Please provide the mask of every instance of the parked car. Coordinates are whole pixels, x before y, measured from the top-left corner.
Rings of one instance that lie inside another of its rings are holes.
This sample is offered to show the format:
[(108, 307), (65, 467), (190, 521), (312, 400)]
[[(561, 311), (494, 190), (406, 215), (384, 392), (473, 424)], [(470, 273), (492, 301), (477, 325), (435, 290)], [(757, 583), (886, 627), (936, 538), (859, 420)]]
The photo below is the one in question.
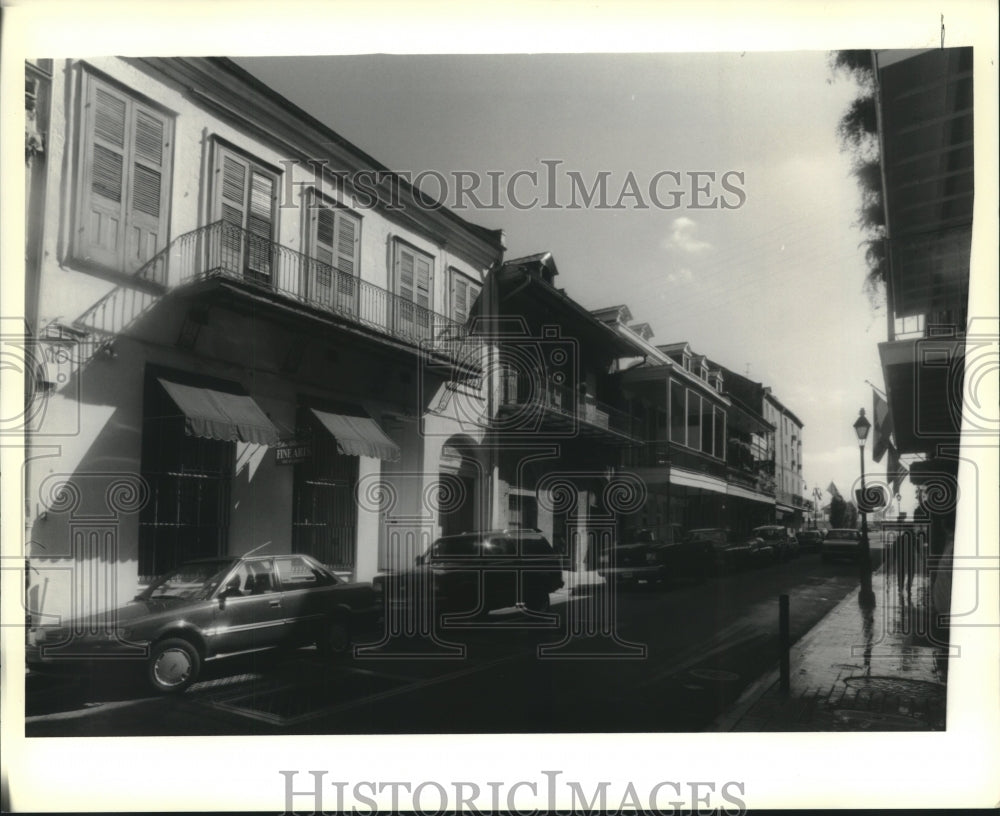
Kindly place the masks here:
[(384, 592), (387, 602), (394, 604), (411, 604), (432, 599), (438, 611), (486, 611), (522, 603), (529, 611), (544, 612), (550, 608), (550, 594), (563, 586), (564, 560), (538, 530), (507, 529), (465, 533), (442, 537), (434, 541), (425, 552), (417, 556), (413, 565), (408, 569), (376, 575), (374, 584)]
[(686, 539), (695, 544), (704, 542), (711, 546), (713, 555), (713, 564), (716, 569), (731, 568), (753, 564), (757, 565), (773, 561), (775, 557), (774, 545), (754, 536), (739, 536), (724, 528), (701, 528), (688, 531)]
[(636, 585), (641, 579), (650, 583), (671, 581), (677, 579), (703, 581), (711, 571), (713, 564), (713, 550), (711, 544), (703, 539), (689, 539), (682, 536), (679, 527), (672, 528), (666, 539), (657, 539), (652, 530), (640, 530), (631, 534), (625, 542), (610, 549), (601, 556), (598, 568), (598, 573), (608, 581), (615, 581), (624, 585)]
[(823, 531), (816, 529), (799, 530), (796, 535), (801, 551), (819, 551), (824, 535)]
[(860, 531), (856, 529), (829, 529), (824, 537), (821, 548), (821, 556), (823, 561), (828, 561), (838, 558), (858, 559), (862, 544)]
[(761, 539), (773, 546), (775, 554), (775, 560), (786, 560), (798, 555), (799, 549), (799, 544), (797, 539), (786, 527), (777, 525), (764, 525), (753, 529), (751, 535)]
[(149, 683), (159, 692), (179, 692), (196, 681), (204, 663), (236, 654), (313, 643), (328, 656), (341, 656), (349, 651), (353, 634), (374, 623), (381, 611), (381, 600), (370, 583), (345, 583), (308, 554), (205, 559), (188, 562), (159, 577), (130, 602), (117, 609), (81, 619), (65, 621), (58, 626), (28, 629), (28, 666), (107, 659), (144, 658)]

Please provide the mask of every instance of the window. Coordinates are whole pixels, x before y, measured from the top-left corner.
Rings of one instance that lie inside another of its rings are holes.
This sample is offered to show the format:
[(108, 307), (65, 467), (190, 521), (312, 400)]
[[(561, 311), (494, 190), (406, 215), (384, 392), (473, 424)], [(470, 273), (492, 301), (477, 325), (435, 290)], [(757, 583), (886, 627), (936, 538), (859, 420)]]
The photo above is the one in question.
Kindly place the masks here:
[(705, 454), (713, 455), (714, 430), (713, 432), (714, 407), (709, 400), (702, 398), (701, 425), (701, 443), (700, 448)]
[(228, 534), (230, 478), (234, 470), (235, 443), (188, 435), (185, 429), (185, 419), (158, 380), (156, 371), (147, 369), (144, 388), (141, 463), (142, 475), (150, 487), (150, 498), (139, 515), (139, 574), (145, 578), (161, 574), (185, 561), (221, 555), (224, 549)]
[(686, 444), (686, 421), (685, 388), (674, 381), (670, 381), (670, 440), (675, 443)]
[(295, 556), (283, 556), (275, 558), (275, 566), (283, 590), (290, 590), (308, 588), (332, 584), (334, 582), (329, 575), (314, 567), (303, 558)]
[(700, 426), (701, 414), (701, 396), (688, 388), (687, 393), (687, 446), (696, 450), (700, 450), (701, 432)]
[(173, 118), (122, 90), (90, 74), (84, 74), (78, 195), (77, 227), (73, 249), (78, 259), (116, 272), (133, 273), (166, 246), (168, 236)]
[(360, 239), (360, 218), (348, 209), (336, 205), (310, 190), (306, 198), (307, 215), (305, 219), (308, 229), (306, 245), (309, 258), (306, 284), (309, 301), (343, 313), (353, 314), (357, 312)]
[(726, 436), (725, 429), (726, 415), (723, 409), (716, 407), (714, 409), (714, 454), (717, 458), (726, 459), (726, 451), (725, 442)]
[(457, 322), (464, 325), (468, 320), (471, 309), (482, 288), (481, 284), (476, 282), (456, 269), (452, 269), (451, 296), (451, 317)]
[[(215, 146), (213, 184), (213, 222), (221, 220), (224, 224), (218, 247), (222, 269), (255, 282), (272, 285), (277, 217), (277, 200), (278, 178), (277, 173), (248, 157), (217, 142)], [(287, 281), (282, 284), (288, 288), (292, 282)]]
[(431, 318), (433, 271), (433, 261), (431, 257), (401, 242), (395, 244), (394, 283), (394, 307), (392, 312), (393, 326), (396, 332), (416, 341), (431, 337)]

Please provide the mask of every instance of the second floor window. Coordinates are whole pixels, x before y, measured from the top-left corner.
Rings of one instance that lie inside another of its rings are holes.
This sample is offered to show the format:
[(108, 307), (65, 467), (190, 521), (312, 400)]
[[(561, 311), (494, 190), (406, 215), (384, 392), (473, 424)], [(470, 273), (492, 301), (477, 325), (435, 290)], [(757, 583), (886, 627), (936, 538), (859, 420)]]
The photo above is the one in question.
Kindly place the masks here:
[(393, 289), (395, 296), (393, 314), (394, 327), (396, 331), (412, 337), (416, 340), (430, 338), (431, 332), (433, 269), (433, 261), (431, 257), (401, 242), (397, 242), (395, 246), (394, 282)]
[(334, 309), (339, 312), (356, 313), (358, 308), (358, 288), (360, 231), (361, 221), (354, 213), (319, 197), (312, 190), (307, 198), (308, 212), (307, 221), (308, 225), (307, 250), (308, 255), (307, 294), (311, 301)]
[[(222, 221), (223, 225), (219, 247), (221, 264), (225, 270), (257, 283), (274, 285), (275, 238), (277, 222), (276, 195), (278, 186), (277, 174), (262, 164), (216, 141), (214, 159), (213, 188), (213, 222)], [(277, 286), (289, 288), (293, 285), (290, 281), (278, 281)]]
[(114, 272), (133, 273), (165, 246), (168, 238), (173, 118), (137, 97), (89, 73), (84, 73), (82, 83), (83, 103), (80, 133), (81, 140), (76, 229), (73, 243), (74, 253), (79, 260)]
[(481, 285), (457, 270), (452, 269), (451, 316), (457, 323), (463, 324), (467, 322), (472, 307), (481, 290)]

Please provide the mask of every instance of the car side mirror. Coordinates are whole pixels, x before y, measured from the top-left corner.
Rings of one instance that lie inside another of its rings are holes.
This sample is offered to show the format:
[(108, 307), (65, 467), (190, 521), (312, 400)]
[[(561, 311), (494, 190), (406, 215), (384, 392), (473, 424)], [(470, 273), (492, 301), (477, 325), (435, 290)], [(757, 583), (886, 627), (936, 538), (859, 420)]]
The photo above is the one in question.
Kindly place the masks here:
[(219, 607), (220, 611), (226, 609), (227, 598), (227, 594), (228, 593), (224, 592), (219, 595), (218, 601), (219, 599)]

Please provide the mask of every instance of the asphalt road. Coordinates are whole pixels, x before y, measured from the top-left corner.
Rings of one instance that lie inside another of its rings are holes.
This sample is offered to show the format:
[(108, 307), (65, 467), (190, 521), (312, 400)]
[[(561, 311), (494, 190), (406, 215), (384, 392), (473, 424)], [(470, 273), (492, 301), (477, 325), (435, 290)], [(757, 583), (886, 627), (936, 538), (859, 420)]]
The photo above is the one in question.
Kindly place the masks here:
[(201, 681), (182, 695), (154, 696), (144, 687), (139, 666), (98, 666), (89, 671), (26, 676), (26, 736), (257, 734), (597, 732), (687, 732), (704, 730), (733, 703), (745, 687), (778, 663), (778, 596), (789, 594), (792, 642), (796, 641), (857, 585), (857, 568), (849, 563), (824, 564), (815, 553), (805, 553), (789, 562), (717, 576), (700, 585), (646, 586), (618, 592), (599, 586), (553, 595), (552, 619), (535, 619), (512, 609), (465, 622), (473, 627), (444, 626), (437, 641), (392, 638), (332, 667), (310, 649), (216, 662), (207, 666)]

